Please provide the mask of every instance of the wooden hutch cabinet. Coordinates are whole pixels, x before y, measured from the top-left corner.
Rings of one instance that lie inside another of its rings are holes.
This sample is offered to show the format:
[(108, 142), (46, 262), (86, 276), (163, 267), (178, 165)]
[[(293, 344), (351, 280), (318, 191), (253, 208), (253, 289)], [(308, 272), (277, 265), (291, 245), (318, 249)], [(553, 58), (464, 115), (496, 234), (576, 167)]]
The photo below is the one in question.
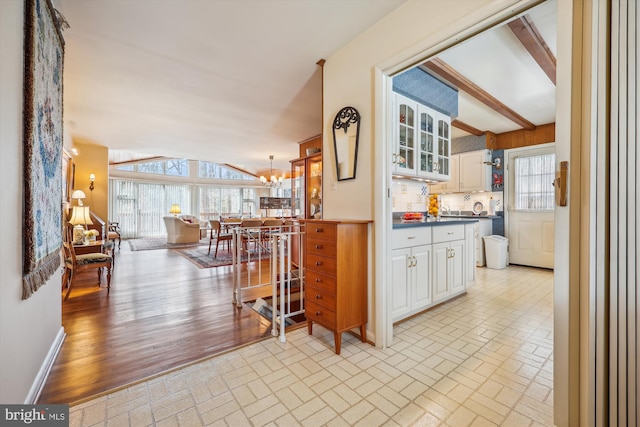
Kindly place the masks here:
[(307, 218), (322, 219), (322, 152), (309, 156), (291, 161), (292, 169), (292, 216), (297, 216), (301, 218)]
[(368, 224), (372, 221), (344, 220), (320, 220), (311, 219), (304, 221), (306, 225), (305, 244), (305, 312), (309, 334), (312, 334), (313, 321), (334, 332), (335, 349), (336, 355), (341, 353), (341, 333), (359, 326), (362, 343), (366, 341), (367, 306), (368, 236)]

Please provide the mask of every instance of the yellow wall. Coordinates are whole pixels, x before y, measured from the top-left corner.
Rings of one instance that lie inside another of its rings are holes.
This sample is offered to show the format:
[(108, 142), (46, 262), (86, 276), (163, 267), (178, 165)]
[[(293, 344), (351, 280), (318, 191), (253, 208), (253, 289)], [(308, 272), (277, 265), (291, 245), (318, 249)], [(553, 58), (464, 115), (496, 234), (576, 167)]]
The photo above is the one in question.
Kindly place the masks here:
[[(75, 188), (84, 191), (87, 197), (84, 201), (84, 204), (89, 206), (93, 212), (105, 221), (109, 221), (108, 214), (108, 150), (106, 147), (92, 144), (87, 141), (74, 138), (73, 146), (77, 151), (77, 155), (73, 156), (75, 167)], [(93, 192), (89, 189), (90, 185), (89, 176), (91, 173), (95, 174), (96, 178)]]

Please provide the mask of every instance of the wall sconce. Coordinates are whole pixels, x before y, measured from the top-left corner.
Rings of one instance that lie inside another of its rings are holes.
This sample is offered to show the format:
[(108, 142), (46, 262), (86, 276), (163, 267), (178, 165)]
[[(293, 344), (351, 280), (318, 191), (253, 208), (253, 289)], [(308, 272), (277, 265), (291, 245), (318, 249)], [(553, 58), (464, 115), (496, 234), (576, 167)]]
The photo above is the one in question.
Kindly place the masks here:
[(86, 197), (85, 193), (81, 190), (74, 190), (71, 195), (72, 200), (73, 199), (77, 199), (77, 206), (83, 206), (83, 199), (87, 198)]
[(94, 186), (95, 180), (96, 179), (95, 174), (94, 175), (93, 173), (89, 175), (89, 179), (90, 183), (89, 189), (92, 191), (94, 190)]

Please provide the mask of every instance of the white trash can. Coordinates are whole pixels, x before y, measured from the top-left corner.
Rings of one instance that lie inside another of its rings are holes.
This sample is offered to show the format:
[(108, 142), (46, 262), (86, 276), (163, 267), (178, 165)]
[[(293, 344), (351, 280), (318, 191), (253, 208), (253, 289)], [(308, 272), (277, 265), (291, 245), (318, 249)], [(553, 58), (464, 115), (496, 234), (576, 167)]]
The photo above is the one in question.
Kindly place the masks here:
[(485, 247), (486, 261), (486, 267), (494, 269), (504, 269), (507, 264), (507, 259), (508, 239), (499, 235), (492, 235), (488, 236), (484, 236), (483, 239)]

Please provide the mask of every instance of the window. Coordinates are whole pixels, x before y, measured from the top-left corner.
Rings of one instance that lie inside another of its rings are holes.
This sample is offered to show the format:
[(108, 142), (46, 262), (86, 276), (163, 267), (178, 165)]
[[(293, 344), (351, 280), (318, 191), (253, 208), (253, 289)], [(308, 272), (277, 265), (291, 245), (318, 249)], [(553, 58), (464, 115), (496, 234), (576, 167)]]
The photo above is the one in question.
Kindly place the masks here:
[(233, 216), (254, 216), (258, 213), (256, 210), (256, 200), (257, 196), (255, 188), (208, 187), (200, 187), (200, 217), (204, 219), (216, 219), (220, 217)]
[(514, 184), (515, 186), (515, 210), (533, 210), (544, 211), (553, 210), (555, 206), (555, 195), (552, 183), (555, 177), (555, 154), (548, 154), (524, 157), (517, 157), (514, 162), (515, 172)]
[(257, 178), (251, 174), (243, 173), (234, 169), (223, 166), (219, 164), (207, 161), (199, 161), (198, 171), (200, 178), (227, 179), (225, 180), (256, 180)]
[(151, 174), (185, 177), (189, 176), (188, 159), (171, 159), (167, 160), (140, 163), (133, 165), (123, 165), (115, 167), (117, 170)]
[(110, 195), (110, 209), (112, 220), (120, 223), (122, 238), (157, 237), (166, 236), (166, 229), (162, 217), (169, 215), (171, 204), (178, 204), (181, 208), (183, 213), (188, 214), (191, 202), (189, 185), (183, 184), (158, 184), (144, 183), (120, 180), (112, 180)]

